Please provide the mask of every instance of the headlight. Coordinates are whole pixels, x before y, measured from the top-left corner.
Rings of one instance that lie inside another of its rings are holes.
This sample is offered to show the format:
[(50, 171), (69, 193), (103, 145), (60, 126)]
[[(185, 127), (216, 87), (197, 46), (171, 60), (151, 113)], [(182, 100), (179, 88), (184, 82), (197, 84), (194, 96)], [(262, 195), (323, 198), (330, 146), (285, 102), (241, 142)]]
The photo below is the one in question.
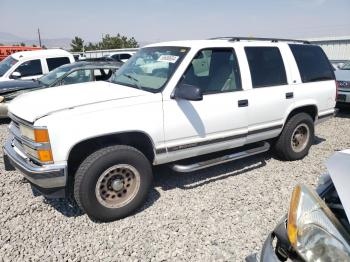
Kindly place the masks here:
[[(32, 128), (28, 126), (19, 124), (19, 127), (22, 138), (23, 137), (30, 141), (29, 145), (24, 145), (23, 147), (27, 154), (44, 163), (52, 162), (53, 160), (52, 152), (50, 147), (50, 143), (48, 131), (46, 128)], [(33, 142), (35, 143), (30, 143)]]
[(24, 125), (20, 125), (19, 128), (22, 136), (34, 142), (41, 143), (49, 143), (49, 137), (48, 130), (44, 128), (36, 129), (35, 127), (34, 129)]
[(288, 216), (288, 222), (287, 229), (290, 242), (294, 248), (305, 261), (350, 261), (350, 247), (349, 245), (350, 237), (338, 220), (325, 203), (314, 191), (303, 185), (298, 185), (293, 191), (291, 203)]

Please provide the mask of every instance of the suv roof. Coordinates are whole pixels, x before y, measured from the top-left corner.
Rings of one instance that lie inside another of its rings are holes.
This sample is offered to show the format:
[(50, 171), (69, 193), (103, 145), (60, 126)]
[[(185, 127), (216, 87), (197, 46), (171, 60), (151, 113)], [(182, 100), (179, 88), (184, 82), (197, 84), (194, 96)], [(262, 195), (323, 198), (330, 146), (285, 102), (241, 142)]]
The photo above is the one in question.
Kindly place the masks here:
[(49, 49), (45, 50), (41, 50), (29, 51), (25, 51), (19, 52), (12, 54), (12, 57), (18, 60), (22, 58), (35, 58), (45, 56), (64, 56), (71, 55), (70, 53), (64, 50), (60, 49)]
[(218, 40), (219, 41), (221, 45), (229, 46), (235, 43), (243, 42), (248, 43), (246, 42), (253, 43), (260, 43), (258, 44), (267, 43), (274, 43), (272, 44), (281, 43), (291, 43), (306, 44), (310, 44), (308, 41), (304, 40), (285, 39), (275, 38), (267, 38), (245, 37), (215, 37), (217, 38), (212, 38), (204, 40), (193, 40), (175, 41), (165, 42), (148, 45), (145, 47), (167, 46), (180, 46), (184, 47), (207, 46), (213, 46), (213, 43), (218, 43)]

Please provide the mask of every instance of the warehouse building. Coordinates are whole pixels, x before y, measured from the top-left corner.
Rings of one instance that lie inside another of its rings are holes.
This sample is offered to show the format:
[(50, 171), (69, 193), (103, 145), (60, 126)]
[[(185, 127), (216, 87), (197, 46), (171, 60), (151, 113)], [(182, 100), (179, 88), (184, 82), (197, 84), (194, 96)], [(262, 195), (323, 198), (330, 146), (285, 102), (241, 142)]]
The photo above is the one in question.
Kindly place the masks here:
[(342, 37), (330, 37), (318, 38), (308, 39), (311, 43), (316, 44), (322, 47), (325, 52), (330, 60), (342, 61), (349, 60), (350, 60), (350, 36), (344, 36)]

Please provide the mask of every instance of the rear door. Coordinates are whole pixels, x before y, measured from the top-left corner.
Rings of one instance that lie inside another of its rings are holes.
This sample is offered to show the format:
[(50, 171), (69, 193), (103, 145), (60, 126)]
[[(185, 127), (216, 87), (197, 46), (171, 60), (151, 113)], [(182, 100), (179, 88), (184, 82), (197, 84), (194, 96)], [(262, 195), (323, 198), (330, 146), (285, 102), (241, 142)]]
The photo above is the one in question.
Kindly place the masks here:
[(263, 140), (277, 136), (281, 132), (285, 115), (294, 102), (294, 97), (293, 86), (289, 84), (287, 74), (289, 68), (285, 66), (287, 58), (282, 55), (283, 53), (279, 46), (245, 46), (244, 50), (248, 61), (251, 78), (252, 89), (246, 91), (249, 102), (248, 111), (248, 130), (247, 143)]
[(295, 88), (295, 92), (296, 100), (302, 103), (307, 103), (317, 105), (319, 118), (326, 117), (332, 115), (334, 111), (336, 97), (336, 88), (334, 72), (328, 59), (321, 47), (312, 45), (298, 44), (290, 44), (289, 47), (295, 59), (300, 75), (300, 79)]

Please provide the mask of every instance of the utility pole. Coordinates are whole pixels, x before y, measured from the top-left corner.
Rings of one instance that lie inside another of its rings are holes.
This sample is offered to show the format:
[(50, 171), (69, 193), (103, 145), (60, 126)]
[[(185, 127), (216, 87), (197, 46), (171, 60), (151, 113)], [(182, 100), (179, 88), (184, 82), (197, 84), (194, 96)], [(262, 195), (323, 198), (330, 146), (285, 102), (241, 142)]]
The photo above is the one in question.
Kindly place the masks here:
[(38, 27), (38, 36), (39, 42), (39, 46), (42, 47), (41, 38), (40, 34), (40, 30)]

